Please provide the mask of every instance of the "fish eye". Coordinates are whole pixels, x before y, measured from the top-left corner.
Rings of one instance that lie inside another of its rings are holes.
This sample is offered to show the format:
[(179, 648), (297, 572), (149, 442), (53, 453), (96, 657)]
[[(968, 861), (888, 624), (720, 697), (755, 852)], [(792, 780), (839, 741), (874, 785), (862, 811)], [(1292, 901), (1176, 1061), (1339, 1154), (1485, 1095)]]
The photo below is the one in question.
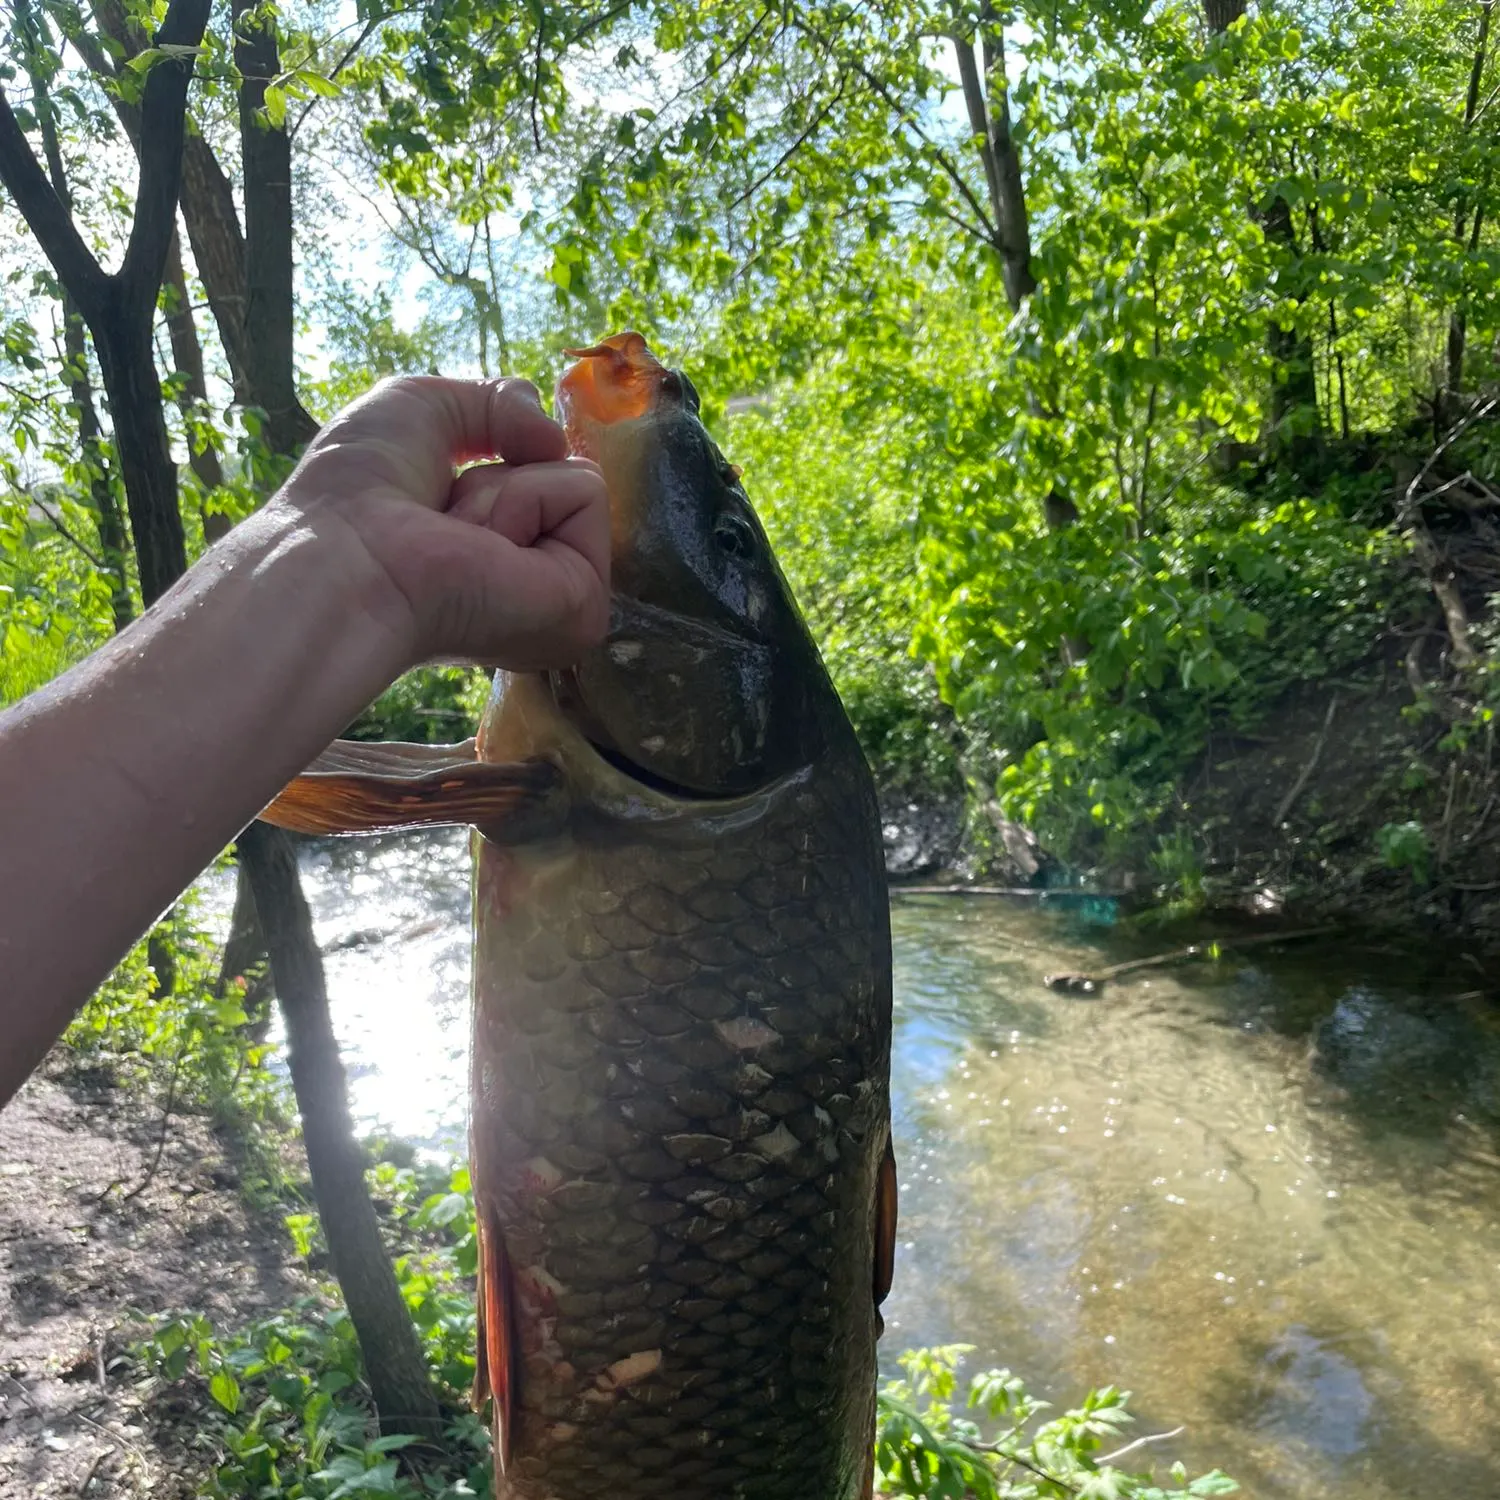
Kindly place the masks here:
[(726, 513), (719, 516), (714, 525), (713, 533), (715, 541), (721, 551), (730, 557), (749, 557), (754, 551), (754, 534), (748, 523), (740, 517), (731, 513)]

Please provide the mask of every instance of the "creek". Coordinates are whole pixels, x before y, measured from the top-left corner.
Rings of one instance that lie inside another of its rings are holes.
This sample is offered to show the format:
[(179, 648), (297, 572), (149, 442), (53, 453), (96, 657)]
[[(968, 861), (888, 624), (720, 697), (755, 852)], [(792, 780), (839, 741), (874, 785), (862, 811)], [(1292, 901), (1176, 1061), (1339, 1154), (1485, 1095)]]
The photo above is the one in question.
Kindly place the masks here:
[[(1500, 1497), (1500, 1010), (1478, 994), (1482, 980), (1447, 955), (1328, 940), (1128, 976), (1089, 1000), (1049, 993), (1043, 973), (1096, 968), (1168, 945), (1083, 925), (1076, 912), (988, 899), (895, 895), (894, 1109), (902, 1196), (900, 1246), (882, 1359), (919, 1344), (973, 1344), (966, 1371), (1008, 1365), (1043, 1397), (1066, 1407), (1089, 1386), (1115, 1382), (1133, 1391), (1138, 1435), (1184, 1427), (1154, 1455), (1233, 1473), (1250, 1496), (1318, 1500)], [(357, 1120), (441, 1152), (463, 1152), (467, 1086), (468, 862), (464, 835), (449, 832), (309, 846), (302, 857)]]

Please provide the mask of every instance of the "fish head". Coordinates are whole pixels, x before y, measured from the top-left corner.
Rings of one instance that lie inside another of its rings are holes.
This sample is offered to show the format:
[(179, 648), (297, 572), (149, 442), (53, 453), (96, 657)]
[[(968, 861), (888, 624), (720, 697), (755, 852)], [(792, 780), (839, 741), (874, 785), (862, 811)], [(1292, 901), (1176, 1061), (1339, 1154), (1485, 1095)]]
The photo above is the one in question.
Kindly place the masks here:
[(667, 794), (718, 798), (746, 794), (812, 761), (818, 753), (819, 716), (808, 701), (827, 678), (736, 468), (722, 456), (700, 420), (698, 396), (686, 377), (658, 363), (639, 334), (626, 332), (574, 353), (577, 361), (558, 382), (557, 405), (574, 452), (598, 462), (610, 496), (612, 540), (612, 614), (607, 639), (568, 670), (548, 674), (552, 696), (565, 718), (615, 768)]

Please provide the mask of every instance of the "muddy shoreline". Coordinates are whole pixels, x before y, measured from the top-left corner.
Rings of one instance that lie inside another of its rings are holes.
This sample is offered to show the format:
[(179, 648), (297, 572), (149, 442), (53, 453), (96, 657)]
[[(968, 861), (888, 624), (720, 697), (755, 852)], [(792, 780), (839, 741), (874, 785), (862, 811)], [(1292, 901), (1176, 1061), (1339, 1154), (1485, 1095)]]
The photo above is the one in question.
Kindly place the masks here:
[(154, 1500), (188, 1500), (203, 1493), (215, 1458), (201, 1446), (202, 1416), (184, 1383), (162, 1392), (125, 1352), (166, 1314), (188, 1309), (204, 1312), (219, 1328), (234, 1328), (318, 1291), (296, 1260), (278, 1211), (257, 1212), (248, 1205), (231, 1141), (199, 1116), (173, 1115), (163, 1138), (161, 1102), (137, 1085), (118, 1083), (105, 1069), (79, 1067), (76, 1056), (60, 1045), (0, 1117), (0, 1497), (152, 1496)]

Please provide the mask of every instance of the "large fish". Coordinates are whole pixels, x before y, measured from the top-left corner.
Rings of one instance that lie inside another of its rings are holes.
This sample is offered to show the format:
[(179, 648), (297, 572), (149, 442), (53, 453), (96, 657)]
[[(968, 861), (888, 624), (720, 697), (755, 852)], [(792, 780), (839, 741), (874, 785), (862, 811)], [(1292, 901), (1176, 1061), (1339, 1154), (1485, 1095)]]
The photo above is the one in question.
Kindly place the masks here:
[(476, 741), (444, 748), (339, 743), (267, 810), (270, 820), (308, 832), (350, 832), (436, 822), (472, 822), (476, 860), (471, 1152), (481, 1251), (477, 1399), (492, 1396), (498, 1495), (513, 1500), (854, 1500), (871, 1492), (878, 1305), (890, 1283), (896, 1216), (888, 1086), (892, 994), (887, 902), (874, 787), (853, 733), (738, 478), (703, 428), (693, 387), (655, 360), (638, 334), (621, 334), (583, 352), (559, 384), (558, 403), (575, 449), (601, 464), (612, 504), (614, 608), (608, 640), (568, 672), (499, 676)]

